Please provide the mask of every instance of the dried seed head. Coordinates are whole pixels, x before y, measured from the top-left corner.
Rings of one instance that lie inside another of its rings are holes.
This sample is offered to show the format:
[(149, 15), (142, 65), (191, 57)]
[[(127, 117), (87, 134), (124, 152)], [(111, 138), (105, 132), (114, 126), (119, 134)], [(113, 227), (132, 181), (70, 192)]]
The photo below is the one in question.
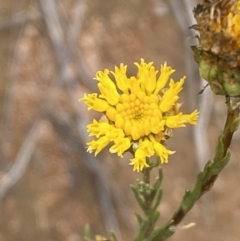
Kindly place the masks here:
[(192, 28), (199, 31), (199, 43), (202, 49), (216, 55), (225, 61), (228, 66), (235, 67), (240, 66), (240, 4), (240, 0), (204, 0), (203, 4), (199, 4), (195, 7), (194, 11), (194, 15), (198, 24), (192, 27)]
[(240, 96), (240, 0), (203, 0), (203, 3), (196, 6), (193, 12), (197, 22), (197, 24), (191, 27), (199, 32), (198, 40), (200, 45), (192, 47), (196, 60), (199, 65), (200, 74), (209, 84), (213, 92), (218, 95), (224, 95), (232, 97), (236, 97)]

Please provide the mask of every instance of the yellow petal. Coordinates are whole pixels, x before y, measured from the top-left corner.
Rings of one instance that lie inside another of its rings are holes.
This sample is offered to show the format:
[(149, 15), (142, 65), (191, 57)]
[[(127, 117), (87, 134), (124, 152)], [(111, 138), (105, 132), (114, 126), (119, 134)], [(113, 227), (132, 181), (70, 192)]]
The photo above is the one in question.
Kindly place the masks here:
[(157, 95), (164, 87), (168, 81), (169, 78), (172, 73), (176, 71), (173, 69), (165, 63), (163, 64), (165, 65), (161, 65), (161, 70), (160, 75), (157, 81), (157, 85), (155, 90), (154, 93), (155, 94)]
[(85, 94), (83, 98), (81, 99), (80, 100), (80, 101), (84, 100), (84, 101), (88, 107), (89, 110), (92, 109), (99, 112), (105, 112), (109, 106), (109, 105), (105, 100), (98, 98), (96, 93), (92, 93), (94, 94)]
[(131, 146), (132, 145), (130, 139), (128, 138), (119, 138), (114, 141), (114, 145), (110, 148), (110, 152), (113, 153), (117, 153), (117, 155), (122, 157), (123, 153), (127, 151)]
[(106, 135), (106, 133), (108, 133), (111, 129), (111, 125), (109, 123), (103, 122), (99, 122), (94, 119), (92, 124), (87, 125), (88, 132), (90, 133), (89, 136), (96, 136), (98, 138), (102, 135)]
[(112, 72), (115, 78), (116, 82), (117, 85), (120, 90), (124, 92), (127, 92), (128, 86), (128, 79), (126, 75), (127, 67), (127, 66), (122, 64), (121, 63), (120, 68), (115, 67), (115, 72)]
[(170, 110), (174, 105), (179, 98), (178, 93), (182, 90), (182, 86), (184, 83), (185, 76), (179, 82), (173, 83), (175, 82), (171, 79), (169, 86), (169, 88), (164, 94), (160, 103), (159, 107), (162, 112), (166, 112)]
[(92, 153), (95, 149), (95, 156), (104, 148), (109, 144), (109, 140), (106, 136), (102, 136), (104, 137), (100, 137), (98, 140), (94, 140), (92, 141), (87, 143), (88, 147), (87, 151), (90, 153)]

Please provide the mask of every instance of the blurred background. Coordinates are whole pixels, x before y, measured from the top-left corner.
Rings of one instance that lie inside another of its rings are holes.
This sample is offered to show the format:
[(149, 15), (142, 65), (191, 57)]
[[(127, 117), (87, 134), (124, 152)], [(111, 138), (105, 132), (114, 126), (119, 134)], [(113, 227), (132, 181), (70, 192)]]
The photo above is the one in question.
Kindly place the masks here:
[[(88, 111), (83, 103), (79, 103), (78, 99), (85, 93), (96, 91), (96, 83), (93, 78), (97, 70), (107, 68), (112, 69), (122, 63), (127, 64), (129, 76), (137, 73), (133, 63), (143, 58), (147, 61), (153, 61), (158, 68), (165, 61), (177, 71), (173, 75), (176, 80), (185, 75), (187, 79), (181, 97), (184, 111), (189, 113), (198, 107), (201, 115), (200, 124), (196, 127), (189, 127), (174, 131), (174, 138), (168, 142), (169, 149), (177, 151), (171, 157), (168, 164), (163, 165), (163, 200), (159, 209), (161, 213), (159, 225), (167, 221), (178, 206), (185, 191), (193, 187), (198, 173), (207, 161), (212, 158), (218, 135), (224, 124), (226, 110), (224, 97), (214, 97), (208, 88), (200, 95), (198, 94), (206, 83), (200, 79), (190, 46), (194, 44), (196, 32), (191, 32), (188, 27), (194, 24), (192, 9), (197, 3), (193, 0), (41, 0), (0, 0), (0, 165), (0, 241), (83, 241), (84, 226), (88, 224), (93, 234), (107, 235), (108, 230), (114, 230), (121, 241), (131, 241), (137, 231), (137, 221), (133, 213), (138, 209), (129, 185), (135, 182), (136, 178), (141, 178), (141, 174), (132, 172), (132, 167), (129, 167), (129, 155), (122, 159), (109, 154), (107, 150), (95, 157), (86, 153), (85, 144), (88, 138), (85, 127), (97, 115)], [(211, 191), (202, 198), (189, 213), (180, 226), (195, 223), (194, 227), (187, 229), (180, 229), (168, 240), (175, 241), (217, 241), (239, 241), (240, 203), (239, 185), (240, 181), (240, 169), (239, 134), (237, 133), (231, 147), (232, 156), (229, 164), (221, 174)]]

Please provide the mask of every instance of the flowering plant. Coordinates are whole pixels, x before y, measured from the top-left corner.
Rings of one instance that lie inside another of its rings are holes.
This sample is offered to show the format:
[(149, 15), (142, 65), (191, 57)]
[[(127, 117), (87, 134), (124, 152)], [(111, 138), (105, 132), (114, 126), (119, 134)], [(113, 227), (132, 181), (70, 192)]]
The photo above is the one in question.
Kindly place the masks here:
[[(159, 216), (158, 208), (162, 197), (161, 183), (163, 177), (160, 165), (168, 162), (169, 156), (175, 152), (167, 148), (166, 142), (173, 134), (173, 129), (184, 127), (188, 124), (197, 125), (199, 112), (195, 110), (189, 114), (183, 114), (180, 110), (182, 104), (178, 102), (179, 94), (183, 87), (185, 76), (178, 81), (169, 78), (175, 70), (165, 63), (161, 66), (160, 70), (156, 70), (152, 62), (147, 63), (142, 58), (140, 63), (135, 63), (138, 71), (136, 76), (127, 77), (127, 66), (122, 64), (111, 72), (107, 69), (98, 72), (95, 77), (100, 93), (86, 94), (81, 100), (85, 102), (89, 110), (94, 110), (103, 114), (100, 120), (95, 120), (86, 127), (90, 136), (96, 138), (86, 144), (88, 152), (97, 154), (110, 145), (109, 151), (122, 157), (125, 152), (130, 152), (133, 157), (130, 161), (130, 165), (133, 165), (133, 171), (142, 172), (144, 180), (138, 181), (136, 185), (131, 186), (143, 214), (136, 214), (139, 225), (139, 229), (134, 241), (162, 241), (168, 239), (177, 230), (177, 226), (200, 197), (210, 189), (216, 180), (219, 174), (228, 162), (230, 158), (229, 148), (233, 134), (237, 130), (239, 123), (240, 89), (240, 44), (239, 40), (240, 32), (240, 1), (234, 0), (204, 0), (203, 4), (199, 4), (193, 11), (198, 24), (191, 27), (199, 31), (199, 45), (192, 47), (196, 60), (199, 65), (200, 74), (205, 78), (215, 94), (225, 95), (227, 100), (227, 115), (225, 127), (219, 136), (214, 158), (206, 163), (203, 171), (199, 173), (192, 191), (186, 191), (178, 208), (167, 222), (162, 227), (155, 227)], [(159, 173), (155, 182), (150, 184), (150, 176), (152, 168), (159, 168)], [(109, 240), (99, 236), (95, 236), (97, 241), (107, 240), (116, 241), (117, 237), (111, 232)], [(86, 236), (85, 241), (91, 241), (91, 237)], [(156, 156), (156, 161), (152, 161), (152, 156)]]
[(165, 64), (161, 66), (160, 75), (157, 77), (158, 72), (153, 65), (153, 63), (146, 63), (142, 58), (140, 63), (135, 63), (138, 68), (138, 76), (126, 77), (127, 66), (121, 64), (119, 68), (116, 67), (112, 74), (115, 78), (115, 82), (109, 77), (110, 71), (107, 69), (98, 72), (95, 79), (98, 81), (98, 85), (100, 92), (100, 96), (96, 93), (85, 95), (83, 99), (87, 105), (89, 110), (94, 110), (103, 113), (103, 117), (100, 121), (94, 120), (87, 127), (90, 136), (94, 136), (98, 139), (87, 143), (89, 153), (95, 151), (95, 156), (105, 147), (110, 143), (114, 143), (109, 150), (112, 153), (117, 153), (118, 156), (122, 156), (124, 152), (129, 151), (133, 154), (134, 158), (130, 160), (130, 164), (133, 165), (133, 170), (138, 172), (149, 166), (148, 158), (157, 153), (161, 163), (168, 162), (168, 155), (175, 153), (167, 149), (164, 143), (171, 135), (171, 130), (175, 128), (185, 127), (185, 123), (197, 124), (198, 114), (197, 109), (190, 114), (183, 114), (180, 110), (181, 104), (177, 102), (179, 98), (178, 94), (182, 89), (185, 77), (176, 83), (172, 78), (167, 89), (166, 85), (170, 76), (175, 70)]

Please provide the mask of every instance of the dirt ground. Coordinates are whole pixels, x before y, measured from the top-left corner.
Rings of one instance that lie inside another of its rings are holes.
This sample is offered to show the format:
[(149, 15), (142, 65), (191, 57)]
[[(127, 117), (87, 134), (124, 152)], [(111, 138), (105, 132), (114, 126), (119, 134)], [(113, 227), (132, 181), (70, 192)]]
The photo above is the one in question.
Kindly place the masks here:
[[(95, 160), (92, 155), (86, 153), (84, 142), (88, 139), (85, 126), (96, 114), (88, 112), (82, 103), (78, 103), (78, 99), (85, 93), (96, 89), (93, 78), (97, 70), (107, 68), (111, 69), (123, 62), (129, 66), (129, 74), (136, 73), (133, 63), (143, 57), (146, 61), (153, 61), (157, 67), (165, 61), (178, 71), (172, 76), (177, 79), (187, 74), (186, 88), (181, 96), (185, 111), (189, 112), (198, 107), (201, 98), (207, 98), (208, 94), (197, 95), (201, 88), (196, 79), (188, 79), (186, 57), (192, 64), (192, 68), (196, 68), (192, 55), (186, 55), (184, 47), (188, 40), (181, 30), (173, 10), (166, 0), (117, 0), (113, 1), (103, 0), (77, 1), (73, 0), (45, 1), (18, 0), (0, 1), (0, 120), (0, 241), (82, 241), (86, 224), (90, 227), (92, 234), (100, 234), (106, 237), (108, 229), (113, 229), (121, 241), (132, 241), (137, 231), (137, 222), (134, 213), (138, 209), (129, 185), (142, 175), (134, 172), (129, 164), (129, 155), (121, 160), (104, 150)], [(240, 219), (240, 194), (239, 190), (240, 154), (239, 150), (240, 136), (238, 132), (231, 146), (231, 161), (219, 177), (211, 191), (198, 202), (183, 221), (173, 236), (168, 240), (175, 241), (240, 241), (239, 223)], [(159, 225), (167, 221), (177, 208), (185, 191), (192, 188), (195, 182), (199, 169), (193, 135), (194, 126), (174, 131), (174, 136), (168, 145), (177, 152), (171, 156), (169, 163), (162, 166), (164, 175), (163, 186), (163, 199), (159, 209), (161, 213)], [(216, 140), (224, 124), (225, 108), (225, 97), (214, 97), (213, 107), (209, 106), (211, 112), (209, 125), (206, 127), (210, 160), (213, 156)], [(22, 167), (19, 174), (14, 172), (9, 176), (5, 176), (14, 167)], [(16, 178), (16, 183), (3, 192), (4, 185)], [(55, 8), (58, 14), (59, 22), (51, 7), (50, 2), (56, 3)], [(192, 223), (196, 226), (186, 229), (180, 227)], [(51, 30), (51, 23), (55, 24)], [(153, 173), (153, 180), (157, 173)]]

